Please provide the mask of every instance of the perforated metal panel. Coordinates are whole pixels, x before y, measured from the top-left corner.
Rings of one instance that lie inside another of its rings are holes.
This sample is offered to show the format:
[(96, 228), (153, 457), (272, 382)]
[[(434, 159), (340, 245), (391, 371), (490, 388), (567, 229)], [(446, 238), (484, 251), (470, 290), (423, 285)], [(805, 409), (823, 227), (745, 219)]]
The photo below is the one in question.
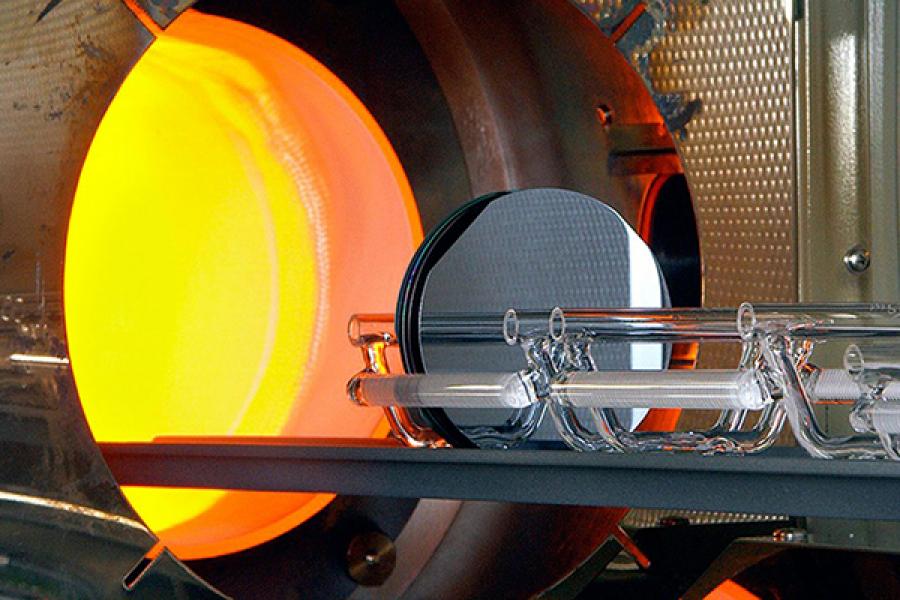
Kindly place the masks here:
[[(792, 109), (792, 24), (781, 0), (644, 1), (612, 0), (580, 0), (576, 3), (605, 33), (618, 37), (617, 45), (643, 77), (676, 141), (695, 205), (704, 273), (704, 305), (734, 305), (743, 301), (795, 301), (797, 296)], [(631, 24), (623, 34), (620, 29), (631, 20)]]
[(742, 2), (678, 3), (672, 11), (659, 46), (649, 56), (649, 74), (656, 89), (664, 94), (687, 90), (701, 100), (702, 108), (686, 126), (686, 134), (679, 145), (696, 206), (701, 250), (704, 263), (704, 302), (709, 305), (734, 305), (744, 300), (789, 301), (796, 300), (795, 223), (793, 192), (791, 53), (791, 27), (779, 1)]

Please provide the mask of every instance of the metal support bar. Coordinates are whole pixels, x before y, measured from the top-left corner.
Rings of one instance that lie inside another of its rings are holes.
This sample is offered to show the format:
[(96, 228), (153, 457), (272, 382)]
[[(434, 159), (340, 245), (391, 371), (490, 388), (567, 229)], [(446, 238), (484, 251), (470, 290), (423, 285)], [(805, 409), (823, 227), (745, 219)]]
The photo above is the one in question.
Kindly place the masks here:
[(821, 461), (796, 454), (760, 457), (673, 455), (622, 455), (550, 450), (501, 451), (454, 449), (421, 449), (335, 445), (268, 444), (257, 438), (253, 443), (107, 443), (100, 446), (119, 484), (277, 491), (313, 491), (397, 497), (419, 497), (554, 504), (688, 509), (866, 519), (900, 520), (900, 464), (880, 461)]

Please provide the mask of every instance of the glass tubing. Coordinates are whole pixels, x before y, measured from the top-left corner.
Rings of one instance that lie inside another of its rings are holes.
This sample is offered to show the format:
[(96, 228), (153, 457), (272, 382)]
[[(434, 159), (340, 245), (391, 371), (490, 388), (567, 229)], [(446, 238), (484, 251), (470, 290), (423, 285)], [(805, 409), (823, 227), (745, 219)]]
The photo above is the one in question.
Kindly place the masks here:
[[(516, 374), (459, 374), (386, 376), (369, 368), (349, 383), (351, 400), (361, 404), (385, 406), (396, 434), (411, 445), (434, 445), (433, 441), (410, 439), (409, 432), (395, 426), (398, 411), (411, 421), (405, 407), (515, 408), (511, 421), (520, 423), (518, 431), (501, 439), (491, 438), (490, 445), (508, 447), (525, 441), (547, 409), (565, 443), (579, 450), (630, 452), (679, 450), (706, 453), (755, 453), (772, 446), (787, 417), (801, 446), (815, 457), (896, 457), (897, 435), (875, 431), (900, 421), (895, 401), (900, 400), (900, 385), (891, 385), (898, 373), (881, 368), (878, 392), (867, 392), (858, 372), (818, 369), (806, 363), (814, 342), (837, 338), (865, 341), (868, 354), (883, 364), (899, 361), (900, 347), (883, 343), (900, 340), (900, 304), (743, 305), (738, 309), (555, 309), (550, 317), (538, 311), (509, 311), (503, 316), (478, 314), (424, 315), (420, 327), (423, 343), (497, 343), (500, 331), (507, 343), (523, 347), (529, 367)], [(700, 341), (743, 342), (743, 352), (739, 370), (655, 371), (597, 371), (589, 347), (594, 341), (669, 342)], [(649, 408), (720, 409), (719, 418), (710, 430), (703, 432), (632, 432), (621, 425), (614, 408)], [(833, 438), (821, 432), (812, 409), (819, 397), (856, 405), (851, 421), (855, 429), (870, 435)], [(394, 339), (383, 331), (393, 321), (386, 315), (358, 315), (350, 320), (350, 338), (367, 353), (366, 337), (374, 336), (388, 346)], [(588, 408), (594, 427), (584, 426), (573, 409)], [(742, 430), (749, 411), (760, 411), (756, 424), (746, 432)]]

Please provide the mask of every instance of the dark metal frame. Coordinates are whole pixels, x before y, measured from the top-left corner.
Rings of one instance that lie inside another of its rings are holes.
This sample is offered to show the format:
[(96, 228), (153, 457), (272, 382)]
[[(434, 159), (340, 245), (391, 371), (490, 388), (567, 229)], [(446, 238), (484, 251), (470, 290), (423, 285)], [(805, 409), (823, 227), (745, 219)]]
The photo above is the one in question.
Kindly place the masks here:
[(415, 449), (381, 446), (368, 447), (339, 440), (269, 444), (258, 440), (247, 443), (183, 443), (101, 444), (105, 458), (120, 484), (281, 491), (318, 491), (344, 494), (479, 500), (567, 505), (672, 508), (900, 521), (900, 464), (883, 461), (826, 461), (809, 458), (792, 451), (773, 451), (764, 457), (691, 456), (687, 455), (614, 455), (554, 450), (529, 450)]

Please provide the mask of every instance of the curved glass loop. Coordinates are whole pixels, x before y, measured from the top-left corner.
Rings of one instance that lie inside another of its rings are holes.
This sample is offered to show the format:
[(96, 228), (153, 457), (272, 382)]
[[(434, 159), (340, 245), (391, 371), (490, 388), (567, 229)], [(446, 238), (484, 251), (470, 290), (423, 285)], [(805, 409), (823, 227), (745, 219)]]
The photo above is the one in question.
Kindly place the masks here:
[[(516, 374), (462, 373), (390, 377), (367, 352), (390, 343), (391, 334), (369, 333), (369, 346), (357, 340), (371, 366), (347, 386), (353, 401), (397, 411), (391, 424), (396, 436), (410, 445), (436, 445), (427, 430), (410, 431), (396, 415), (406, 415), (408, 407), (514, 408), (516, 416), (501, 428), (470, 429), (466, 433), (492, 446), (509, 447), (530, 438), (546, 411), (565, 443), (575, 450), (628, 453), (668, 451), (705, 453), (754, 454), (771, 447), (788, 420), (800, 446), (815, 458), (900, 458), (900, 306), (881, 304), (762, 305), (756, 309), (746, 302), (738, 309), (601, 309), (555, 310), (550, 314), (509, 309), (501, 318), (493, 315), (425, 315), (422, 324), (423, 335), (458, 343), (496, 342), (498, 335), (524, 351), (525, 368)], [(599, 371), (591, 350), (592, 344), (624, 339), (628, 341), (676, 341), (693, 340), (742, 342), (742, 354), (737, 370), (655, 371)], [(631, 431), (620, 422), (616, 408), (719, 409), (717, 422), (707, 431)], [(823, 400), (852, 405), (850, 424), (860, 435), (835, 437), (826, 433), (816, 419), (814, 406)], [(844, 369), (819, 369), (808, 362), (815, 343), (837, 338), (859, 340), (847, 348)], [(587, 409), (592, 421), (585, 424), (576, 409)], [(744, 426), (752, 413), (757, 420), (750, 428)]]
[[(353, 400), (358, 396), (362, 382), (371, 377), (385, 377), (390, 375), (390, 369), (386, 353), (388, 347), (396, 344), (396, 337), (393, 331), (393, 315), (353, 315), (348, 324), (348, 337), (352, 345), (361, 348), (365, 368), (348, 382), (347, 388), (348, 396)], [(432, 430), (417, 422), (407, 409), (399, 406), (385, 406), (384, 412), (392, 434), (405, 445), (411, 447), (440, 447), (447, 446), (446, 442)]]
[[(709, 431), (695, 432), (630, 431), (621, 423), (614, 409), (592, 407), (590, 411), (598, 434), (586, 435), (588, 430), (579, 420), (570, 402), (566, 401), (565, 396), (555, 395), (550, 400), (556, 414), (556, 423), (565, 440), (573, 439), (572, 447), (579, 450), (598, 450), (612, 452), (687, 451), (705, 454), (722, 453), (755, 453), (772, 446), (784, 423), (784, 410), (772, 403), (768, 381), (760, 377), (753, 379), (759, 383), (758, 394), (766, 397), (760, 418), (749, 432), (740, 431), (748, 410), (744, 408), (724, 408), (715, 425)], [(752, 368), (758, 352), (754, 337), (740, 330), (744, 314), (748, 312), (754, 323), (752, 307), (744, 305), (739, 312), (737, 333), (744, 341), (740, 371), (746, 372)], [(688, 389), (691, 380), (708, 380), (709, 376), (702, 371), (683, 373), (685, 381), (668, 389), (680, 396), (681, 403), (676, 406), (683, 408), (700, 407), (687, 405), (709, 384)], [(578, 355), (586, 354), (590, 358), (590, 344), (593, 338), (577, 333), (577, 340), (573, 344)], [(723, 405), (729, 390), (721, 384), (708, 391), (714, 396), (721, 393), (720, 401)], [(589, 370), (597, 370), (595, 364), (583, 364)], [(658, 400), (652, 403), (653, 407), (665, 407)], [(655, 397), (659, 399), (659, 389)]]
[[(508, 449), (519, 446), (527, 441), (535, 432), (541, 424), (546, 413), (546, 403), (535, 401), (528, 406), (520, 408), (509, 405), (514, 409), (503, 425), (455, 425), (476, 447)], [(516, 311), (510, 308), (503, 316), (503, 337), (508, 345), (519, 345), (524, 352), (527, 368), (522, 374), (523, 380), (528, 382), (531, 388), (530, 395), (533, 399), (538, 400), (542, 391), (549, 382), (547, 374), (558, 357), (547, 354), (544, 349), (544, 340), (528, 336), (521, 336)], [(552, 339), (552, 332), (547, 335)]]

